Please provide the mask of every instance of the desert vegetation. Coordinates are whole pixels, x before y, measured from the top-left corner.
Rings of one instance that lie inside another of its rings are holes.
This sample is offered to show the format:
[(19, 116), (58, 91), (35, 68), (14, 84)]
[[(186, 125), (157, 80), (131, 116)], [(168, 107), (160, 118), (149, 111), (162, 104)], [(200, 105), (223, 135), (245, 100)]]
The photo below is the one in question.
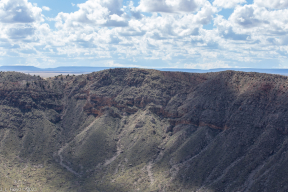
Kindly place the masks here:
[(203, 74), (176, 72), (168, 72), (144, 69), (119, 69), (106, 70), (78, 76), (62, 75), (46, 79), (14, 72), (0, 72), (0, 186), (4, 188), (15, 188), (27, 187), (40, 191), (197, 191), (287, 191), (287, 159), (288, 142), (287, 111), (288, 81), (286, 76), (229, 71)]

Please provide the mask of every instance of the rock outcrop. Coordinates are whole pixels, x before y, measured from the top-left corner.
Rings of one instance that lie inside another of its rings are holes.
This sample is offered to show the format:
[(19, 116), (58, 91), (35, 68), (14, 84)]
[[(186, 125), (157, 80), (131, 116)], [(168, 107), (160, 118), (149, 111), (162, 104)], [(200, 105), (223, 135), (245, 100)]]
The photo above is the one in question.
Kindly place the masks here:
[(287, 183), (288, 141), (288, 80), (286, 76), (229, 71), (214, 73), (198, 74), (138, 69), (111, 69), (100, 72), (77, 76), (58, 76), (54, 78), (44, 79), (14, 72), (0, 73), (0, 173), (0, 185), (7, 188), (23, 186), (34, 188), (41, 191), (212, 191), (288, 191)]

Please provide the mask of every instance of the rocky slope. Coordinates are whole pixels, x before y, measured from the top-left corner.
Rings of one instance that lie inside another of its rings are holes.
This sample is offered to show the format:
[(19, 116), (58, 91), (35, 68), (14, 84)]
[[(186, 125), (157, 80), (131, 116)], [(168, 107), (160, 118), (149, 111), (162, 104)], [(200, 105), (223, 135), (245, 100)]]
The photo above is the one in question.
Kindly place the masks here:
[(11, 188), (29, 187), (39, 191), (173, 191), (228, 191), (287, 191), (288, 157), (288, 81), (286, 76), (228, 71), (216, 73), (197, 74), (138, 69), (114, 69), (78, 76), (59, 76), (48, 79), (11, 72), (0, 72), (0, 188)]

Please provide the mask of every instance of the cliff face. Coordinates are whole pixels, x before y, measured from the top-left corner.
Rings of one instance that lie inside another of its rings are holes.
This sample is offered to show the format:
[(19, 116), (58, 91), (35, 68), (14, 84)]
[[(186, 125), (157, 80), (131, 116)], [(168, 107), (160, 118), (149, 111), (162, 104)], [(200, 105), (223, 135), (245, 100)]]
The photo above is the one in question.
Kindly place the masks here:
[(60, 76), (47, 80), (18, 73), (0, 73), (0, 173), (0, 187), (33, 187), (40, 191), (228, 191), (287, 191), (288, 158), (286, 154), (288, 147), (288, 89), (288, 81), (286, 76), (228, 71), (218, 73), (196, 74), (136, 69), (114, 69), (78, 76)]

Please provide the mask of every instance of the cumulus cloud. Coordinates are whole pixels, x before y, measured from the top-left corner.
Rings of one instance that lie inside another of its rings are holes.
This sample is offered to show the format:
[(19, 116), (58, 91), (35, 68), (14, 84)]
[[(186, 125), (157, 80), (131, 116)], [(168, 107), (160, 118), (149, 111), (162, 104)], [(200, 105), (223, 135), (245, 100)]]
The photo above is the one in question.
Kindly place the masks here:
[(42, 6), (42, 9), (46, 11), (50, 11), (51, 9), (50, 8), (46, 6)]
[(213, 3), (214, 6), (221, 7), (226, 9), (229, 8), (233, 8), (237, 6), (238, 4), (242, 4), (246, 3), (246, 0), (215, 0)]
[[(26, 0), (2, 0), (0, 3), (0, 38), (7, 38), (8, 42), (13, 45), (13, 47), (21, 48), (21, 41), (26, 41), (26, 43), (38, 41), (38, 37), (35, 36), (37, 29), (41, 28), (41, 23), (45, 21), (42, 14), (42, 9), (36, 6), (36, 4), (32, 4)], [(23, 45), (24, 47), (24, 42)]]
[(143, 16), (140, 11), (140, 10), (135, 7), (134, 6), (133, 0), (132, 2), (131, 0), (128, 7), (129, 9), (130, 14), (131, 12), (132, 17), (134, 17), (136, 19), (141, 19)]
[(254, 0), (254, 3), (259, 6), (265, 7), (271, 9), (284, 9), (288, 8), (288, 1), (286, 0)]
[(140, 3), (140, 4), (137, 8), (137, 9), (142, 11), (143, 12), (166, 12), (170, 13), (177, 12), (191, 12), (196, 10), (198, 6), (195, 0), (141, 0)]
[(218, 11), (215, 7), (211, 6), (211, 4), (207, 2), (206, 2), (203, 7), (202, 7), (200, 11), (199, 10), (195, 17), (196, 22), (203, 25), (209, 24), (213, 18), (213, 15)]
[(64, 12), (59, 13), (55, 19), (57, 22), (56, 26), (62, 28), (65, 24), (67, 28), (68, 27), (79, 27), (85, 24), (93, 25), (112, 26), (126, 26), (127, 24), (125, 19), (126, 15), (121, 9), (122, 5), (122, 0), (104, 0), (106, 1), (98, 0), (89, 0), (82, 4), (77, 4), (79, 10), (75, 12), (71, 13), (62, 13)]
[(35, 28), (31, 26), (27, 26), (29, 27), (25, 27), (11, 28), (9, 29), (7, 34), (8, 34), (9, 37), (13, 39), (26, 38), (28, 36), (30, 36), (34, 34), (35, 30)]
[(42, 12), (41, 8), (38, 7), (33, 5), (26, 0), (3, 0), (1, 1), (0, 2), (0, 22), (7, 23), (31, 23), (35, 21), (43, 20), (41, 13)]
[(218, 16), (214, 21), (214, 23), (217, 27), (218, 32), (220, 36), (226, 39), (237, 40), (247, 40), (250, 35), (250, 34), (248, 35), (244, 33), (244, 34), (239, 33), (240, 30), (238, 30), (236, 34), (235, 30), (236, 31), (233, 27), (233, 22), (229, 22), (229, 21), (224, 19), (223, 16)]
[[(264, 11), (266, 10), (257, 7), (253, 5), (245, 5), (242, 7), (237, 7), (230, 17), (231, 19), (232, 20), (239, 25), (240, 25), (245, 28), (249, 28), (256, 27), (260, 25), (264, 22), (265, 23), (259, 16), (263, 10)], [(268, 22), (267, 20), (266, 24)]]
[(114, 63), (116, 62), (112, 60), (108, 60), (104, 62), (103, 61), (103, 65), (106, 67), (131, 67), (136, 68), (136, 67), (140, 68), (140, 67), (142, 68), (146, 66), (133, 65), (129, 64), (124, 64)]
[(214, 62), (198, 63), (184, 64), (185, 69), (186, 68), (195, 69), (204, 69), (209, 70), (207, 69), (223, 68), (230, 68), (231, 66), (223, 61), (216, 61)]
[(232, 14), (229, 19), (230, 24), (234, 27), (235, 30), (253, 34), (254, 37), (261, 35), (268, 36), (266, 35), (276, 36), (274, 35), (281, 36), (288, 34), (288, 26), (285, 24), (287, 23), (288, 9), (278, 10), (270, 10), (263, 7), (259, 7), (255, 5), (245, 5), (237, 7)]
[[(271, 7), (267, 4), (270, 0), (265, 1), (255, 0), (255, 4), (244, 4), (246, 0), (238, 0), (224, 1), (215, 0), (212, 4), (206, 0), (141, 0), (138, 6), (134, 6), (132, 1), (126, 6), (122, 6), (122, 0), (88, 0), (81, 4), (77, 4), (78, 11), (67, 13), (60, 12), (55, 18), (49, 18), (55, 22), (56, 28), (50, 28), (43, 18), (41, 12), (49, 9), (44, 7), (40, 8), (26, 0), (0, 0), (0, 52), (11, 58), (16, 56), (24, 62), (31, 62), (39, 65), (43, 62), (53, 65), (61, 65), (66, 62), (75, 64), (80, 63), (95, 65), (95, 60), (99, 61), (96, 65), (119, 66), (127, 67), (126, 63), (130, 63), (130, 66), (140, 66), (154, 67), (160, 64), (164, 65), (193, 68), (205, 68), (230, 67), (240, 63), (260, 62), (263, 58), (272, 60), (287, 58), (288, 46), (288, 27), (287, 23), (288, 11), (285, 7), (285, 1), (271, 1)], [(220, 8), (235, 8), (228, 20), (219, 14)], [(205, 29), (208, 24), (214, 25), (209, 30)]]
[(220, 33), (225, 39), (240, 40), (247, 40), (250, 36), (246, 34), (239, 34), (235, 32), (232, 28), (233, 27), (229, 27), (224, 30), (222, 32), (220, 28)]

